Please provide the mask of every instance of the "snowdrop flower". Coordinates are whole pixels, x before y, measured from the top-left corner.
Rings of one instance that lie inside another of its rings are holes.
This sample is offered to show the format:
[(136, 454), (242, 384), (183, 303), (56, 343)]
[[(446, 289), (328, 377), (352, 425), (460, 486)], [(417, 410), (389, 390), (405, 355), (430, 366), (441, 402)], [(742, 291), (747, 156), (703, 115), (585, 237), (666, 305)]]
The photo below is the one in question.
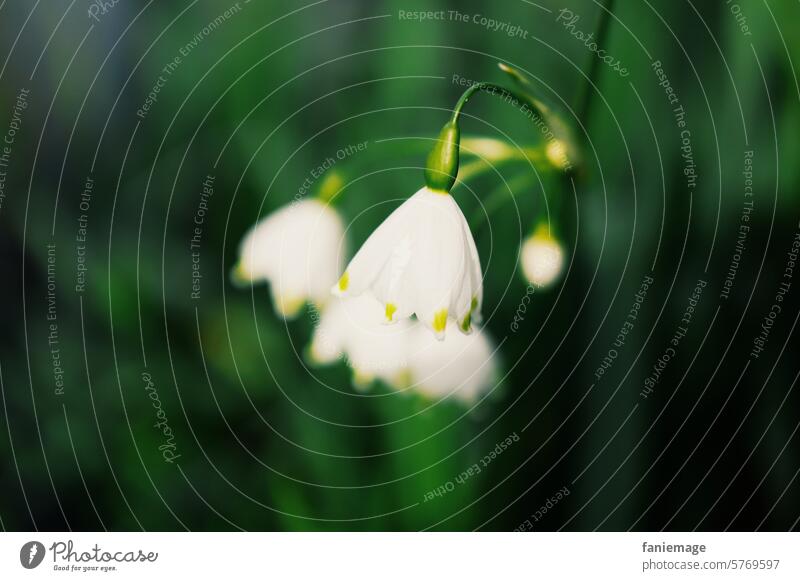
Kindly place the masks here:
[(562, 246), (550, 232), (550, 226), (546, 223), (542, 223), (536, 229), (532, 235), (527, 238), (522, 247), (521, 264), (526, 279), (535, 286), (546, 287), (553, 283), (562, 272), (564, 259)]
[(477, 249), (465, 217), (452, 197), (445, 192), (424, 187), (398, 207), (372, 234), (354, 257), (333, 289), (334, 294), (342, 296), (357, 296), (369, 290), (383, 305), (385, 321), (393, 322), (416, 315), (440, 340), (444, 338), (448, 320), (455, 320), (463, 333), (469, 333), (473, 321), (479, 319), (482, 296), (482, 275)]
[(329, 288), (336, 280), (341, 269), (341, 258), (343, 254), (344, 226), (342, 219), (334, 208), (319, 199), (306, 199), (291, 203), (268, 216), (254, 226), (245, 236), (240, 246), (240, 258), (233, 274), (236, 280), (244, 282), (266, 281), (270, 283), (275, 307), (278, 313), (287, 318), (295, 316), (307, 300), (322, 305), (329, 296)]
[(412, 333), (410, 352), (410, 378), (413, 383), (413, 389), (432, 398), (441, 398), (451, 396), (463, 402), (472, 403), (491, 387), (497, 378), (498, 365), (494, 347), (486, 331), (479, 328), (469, 336), (459, 333), (448, 333), (444, 341), (436, 341), (426, 329), (418, 327)]
[(377, 378), (395, 387), (402, 387), (405, 381), (408, 361), (408, 345), (412, 330), (417, 325), (406, 319), (396, 325), (386, 325), (383, 305), (368, 292), (354, 298), (334, 299), (322, 313), (313, 335), (309, 351), (310, 358), (317, 364), (331, 363), (341, 358), (345, 358), (354, 371), (355, 385), (364, 385)]

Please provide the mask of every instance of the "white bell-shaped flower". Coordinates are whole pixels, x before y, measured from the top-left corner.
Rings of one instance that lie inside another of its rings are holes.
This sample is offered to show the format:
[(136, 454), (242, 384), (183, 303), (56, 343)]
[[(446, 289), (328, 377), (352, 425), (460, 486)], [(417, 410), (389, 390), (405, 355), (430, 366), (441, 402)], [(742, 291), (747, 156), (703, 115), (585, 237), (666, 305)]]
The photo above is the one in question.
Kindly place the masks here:
[(415, 315), (441, 339), (444, 337), (448, 319), (455, 320), (462, 332), (469, 333), (472, 322), (479, 322), (482, 297), (482, 276), (478, 254), (471, 232), (463, 214), (453, 198), (447, 193), (434, 191), (425, 186), (400, 206), (374, 231), (355, 256), (333, 289), (334, 294), (345, 296), (357, 296), (369, 289), (383, 305), (385, 321), (392, 322)]
[(404, 386), (408, 361), (408, 347), (413, 329), (417, 324), (405, 319), (396, 325), (386, 325), (383, 305), (368, 292), (352, 298), (334, 299), (321, 314), (313, 335), (309, 351), (311, 359), (317, 364), (327, 364), (343, 358), (353, 368), (355, 384), (363, 385), (377, 378), (395, 387)]
[(522, 247), (521, 256), (521, 266), (526, 279), (535, 286), (544, 287), (551, 285), (560, 275), (564, 264), (564, 254), (561, 244), (551, 233), (548, 225), (544, 223), (537, 227), (533, 234), (526, 239)]
[(282, 316), (291, 317), (297, 314), (305, 302), (310, 300), (319, 305), (323, 304), (329, 297), (329, 290), (341, 271), (344, 239), (344, 224), (336, 209), (317, 199), (306, 199), (291, 203), (263, 219), (246, 234), (240, 246), (240, 260), (233, 274), (237, 280), (249, 282), (266, 281), (270, 283), (275, 308)]
[(484, 329), (478, 328), (472, 334), (448, 333), (444, 341), (436, 341), (428, 330), (417, 327), (412, 334), (409, 357), (411, 389), (433, 398), (452, 397), (468, 403), (473, 403), (484, 393), (495, 385), (498, 375), (498, 359), (493, 343)]

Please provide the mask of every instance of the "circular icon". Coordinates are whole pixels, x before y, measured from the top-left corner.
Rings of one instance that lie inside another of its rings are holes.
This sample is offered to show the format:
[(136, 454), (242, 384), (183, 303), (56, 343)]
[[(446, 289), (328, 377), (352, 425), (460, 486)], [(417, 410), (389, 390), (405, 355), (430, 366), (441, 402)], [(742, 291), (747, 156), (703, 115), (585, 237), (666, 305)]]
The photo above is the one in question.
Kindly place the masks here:
[(27, 569), (32, 569), (40, 565), (44, 558), (45, 554), (45, 548), (43, 544), (37, 541), (30, 541), (23, 545), (20, 551), (20, 561), (23, 567)]

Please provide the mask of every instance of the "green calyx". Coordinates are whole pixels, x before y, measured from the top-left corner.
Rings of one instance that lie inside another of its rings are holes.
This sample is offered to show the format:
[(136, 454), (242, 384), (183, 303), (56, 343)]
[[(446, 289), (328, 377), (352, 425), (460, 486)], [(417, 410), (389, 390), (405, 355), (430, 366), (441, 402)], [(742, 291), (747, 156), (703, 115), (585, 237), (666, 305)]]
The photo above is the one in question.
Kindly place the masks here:
[(439, 192), (448, 193), (455, 183), (459, 167), (460, 130), (457, 119), (451, 119), (442, 129), (433, 148), (428, 157), (425, 170), (425, 180), (427, 188)]

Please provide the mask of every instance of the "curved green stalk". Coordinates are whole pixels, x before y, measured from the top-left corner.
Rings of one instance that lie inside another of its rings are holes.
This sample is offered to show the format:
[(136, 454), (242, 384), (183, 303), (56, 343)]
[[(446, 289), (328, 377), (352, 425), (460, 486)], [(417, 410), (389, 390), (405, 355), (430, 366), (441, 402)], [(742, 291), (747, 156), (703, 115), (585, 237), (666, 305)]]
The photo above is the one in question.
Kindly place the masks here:
[(481, 82), (468, 87), (457, 101), (450, 119), (443, 127), (436, 142), (427, 159), (425, 177), (427, 187), (433, 191), (447, 194), (456, 182), (459, 168), (460, 134), (459, 121), (463, 108), (476, 93), (483, 92), (499, 97), (516, 108), (521, 108), (528, 118), (539, 127), (543, 135), (549, 135), (545, 152), (548, 159), (554, 166), (564, 171), (570, 171), (573, 167), (571, 158), (577, 156), (577, 150), (563, 122), (543, 103), (530, 94), (523, 75), (507, 65), (501, 65), (501, 68), (526, 90), (520, 93), (493, 83)]
[[(600, 59), (593, 53), (588, 56), (589, 62), (589, 68), (586, 81), (576, 103), (576, 110), (580, 121), (584, 127), (588, 127), (590, 117), (592, 101), (591, 97), (592, 93), (592, 89), (598, 76)], [(603, 0), (600, 8), (601, 12), (598, 18), (597, 31), (595, 38), (598, 49), (605, 49), (610, 20), (614, 5), (614, 0)]]
[(516, 196), (516, 191), (535, 183), (529, 174), (522, 174), (498, 187), (487, 196), (482, 208), (478, 208), (474, 213), (472, 218), (469, 222), (471, 230), (476, 230), (486, 224), (491, 217), (507, 200)]

